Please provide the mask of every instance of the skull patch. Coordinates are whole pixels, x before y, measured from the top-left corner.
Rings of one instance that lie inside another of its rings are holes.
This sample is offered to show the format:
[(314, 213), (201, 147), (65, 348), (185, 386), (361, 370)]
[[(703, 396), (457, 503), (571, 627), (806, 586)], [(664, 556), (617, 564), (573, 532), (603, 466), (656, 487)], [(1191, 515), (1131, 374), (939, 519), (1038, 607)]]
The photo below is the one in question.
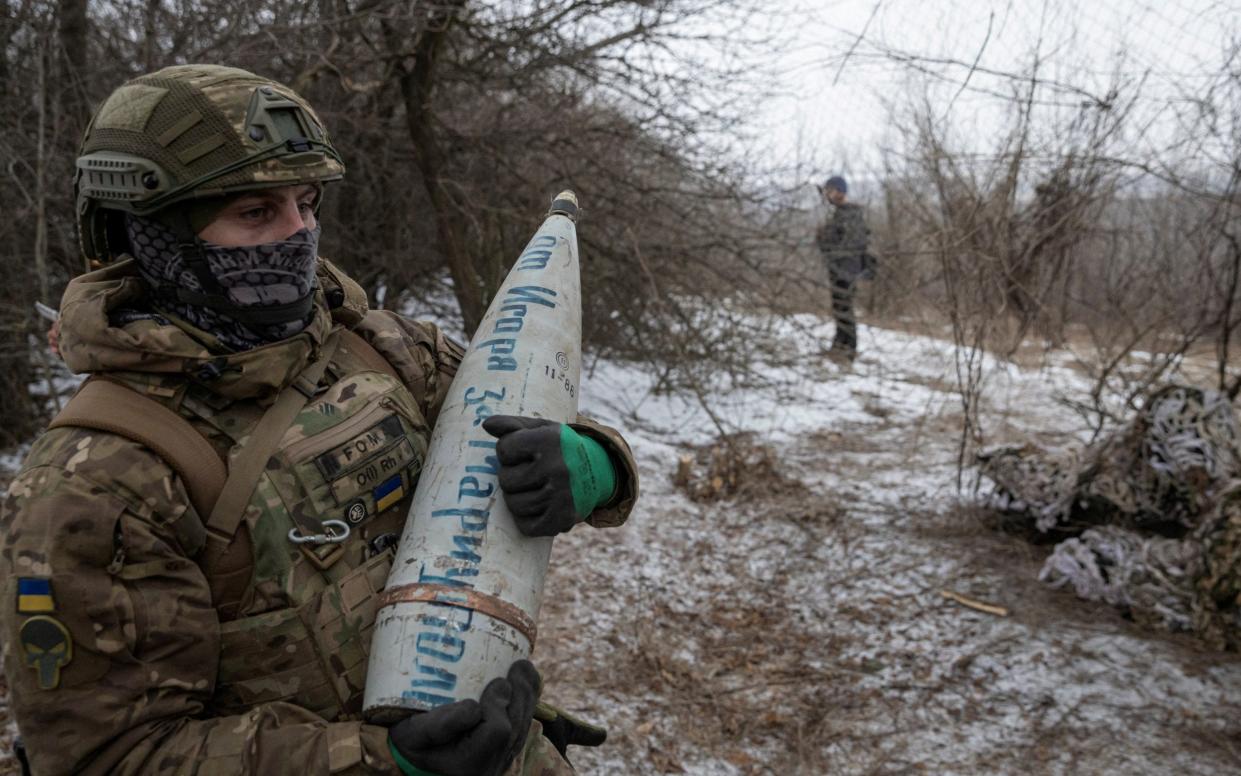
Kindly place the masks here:
[(72, 642), (69, 632), (61, 622), (49, 616), (36, 616), (30, 618), (23, 623), (20, 630), (20, 641), (25, 657), (25, 663), (34, 669), (38, 677), (39, 687), (44, 690), (54, 689), (59, 685), (61, 669), (72, 660)]

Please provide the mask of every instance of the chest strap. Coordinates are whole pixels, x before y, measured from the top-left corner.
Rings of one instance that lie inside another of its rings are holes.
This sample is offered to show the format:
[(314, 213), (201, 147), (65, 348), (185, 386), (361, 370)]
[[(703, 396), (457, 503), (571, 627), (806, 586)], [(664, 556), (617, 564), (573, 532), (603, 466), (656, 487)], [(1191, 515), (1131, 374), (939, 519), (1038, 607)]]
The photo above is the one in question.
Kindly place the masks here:
[(207, 520), (206, 525), (209, 540), (226, 545), (231, 543), (244, 516), (247, 505), (269, 460), (299, 413), (316, 394), (319, 383), (336, 349), (341, 337), (337, 334), (329, 337), (322, 347), (319, 358), (304, 368), (297, 378), (280, 392), (275, 401), (255, 426), (233, 461), (229, 475)]
[(164, 405), (128, 387), (106, 379), (93, 377), (87, 380), (50, 423), (48, 428), (75, 427), (108, 432), (141, 444), (154, 452), (179, 475), (197, 512), (201, 515), (210, 514), (227, 479), (227, 471), (224, 463), (212, 445), (185, 419)]
[[(98, 377), (89, 378), (49, 424), (49, 428), (68, 427), (84, 428), (115, 434), (153, 450), (180, 477), (198, 514), (209, 517), (207, 523), (217, 540), (228, 541), (235, 535), (261, 471), (256, 465), (246, 465), (260, 458), (263, 466), (298, 413), (309, 400), (337, 344), (374, 370), (399, 378), (387, 360), (360, 336), (350, 330), (343, 330), (325, 345), (321, 359), (307, 368), (293, 385), (286, 389), (256, 427), (233, 466), (233, 477), (215, 448), (183, 417), (159, 402), (125, 385)], [(276, 433), (276, 421), (267, 422), (278, 406), (288, 418)], [(309, 395), (295, 386), (307, 388)], [(267, 437), (268, 444), (257, 444)]]

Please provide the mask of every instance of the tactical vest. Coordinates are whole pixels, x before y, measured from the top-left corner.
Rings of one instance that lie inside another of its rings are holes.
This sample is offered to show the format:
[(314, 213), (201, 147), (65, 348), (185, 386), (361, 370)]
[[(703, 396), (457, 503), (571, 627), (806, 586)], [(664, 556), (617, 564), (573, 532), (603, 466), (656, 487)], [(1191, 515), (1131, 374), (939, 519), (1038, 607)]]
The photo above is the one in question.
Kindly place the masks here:
[[(266, 464), (247, 503), (237, 532), (224, 552), (207, 550), (196, 557), (206, 576), (220, 621), (221, 654), (211, 712), (221, 715), (241, 713), (260, 704), (285, 701), (311, 710), (329, 721), (356, 718), (360, 711), (377, 596), (384, 586), (429, 442), (429, 426), (412, 395), (380, 355), (357, 336), (347, 332), (327, 367), (316, 394), (298, 412)], [(172, 408), (230, 464), (236, 461), (264, 411), (253, 402), (231, 402), (201, 389), (181, 390)], [(108, 423), (76, 397), (53, 423), (106, 429), (148, 445), (183, 476), (195, 502), (220, 483), (205, 484), (191, 473), (201, 470), (206, 459), (186, 460), (187, 440), (153, 439), (116, 422)], [(150, 398), (124, 387), (128, 409), (120, 408), (112, 391), (111, 414), (150, 412)], [(298, 541), (317, 534), (322, 541)]]

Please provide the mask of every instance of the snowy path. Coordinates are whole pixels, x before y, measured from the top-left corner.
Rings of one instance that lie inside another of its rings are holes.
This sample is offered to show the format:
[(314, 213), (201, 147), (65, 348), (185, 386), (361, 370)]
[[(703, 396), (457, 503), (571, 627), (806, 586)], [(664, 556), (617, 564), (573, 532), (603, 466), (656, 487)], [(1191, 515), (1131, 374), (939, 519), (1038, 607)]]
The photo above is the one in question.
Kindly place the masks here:
[[(1108, 609), (1044, 588), (1035, 580), (1044, 550), (988, 530), (955, 496), (955, 461), (959, 406), (952, 394), (947, 345), (935, 340), (867, 329), (860, 361), (849, 374), (824, 366), (817, 380), (787, 376), (794, 389), (779, 398), (755, 394), (720, 395), (716, 411), (774, 448), (778, 462), (802, 483), (758, 484), (735, 500), (695, 504), (670, 482), (679, 457), (715, 431), (704, 415), (682, 401), (647, 395), (642, 373), (608, 365), (583, 384), (584, 409), (624, 430), (639, 457), (645, 491), (632, 520), (618, 531), (577, 530), (556, 542), (535, 659), (549, 677), (548, 699), (610, 727), (612, 739), (600, 750), (576, 749), (575, 762), (583, 773), (803, 774), (838, 773), (1229, 773), (1241, 768), (1241, 656), (1205, 651), (1189, 638), (1146, 633)], [(991, 385), (987, 421), (1000, 432), (1072, 428), (1073, 420), (1046, 400), (1053, 385), (1071, 388), (1076, 378), (1067, 369), (1028, 373), (1010, 367)], [(946, 589), (1010, 608), (1008, 619), (965, 609), (939, 594)]]

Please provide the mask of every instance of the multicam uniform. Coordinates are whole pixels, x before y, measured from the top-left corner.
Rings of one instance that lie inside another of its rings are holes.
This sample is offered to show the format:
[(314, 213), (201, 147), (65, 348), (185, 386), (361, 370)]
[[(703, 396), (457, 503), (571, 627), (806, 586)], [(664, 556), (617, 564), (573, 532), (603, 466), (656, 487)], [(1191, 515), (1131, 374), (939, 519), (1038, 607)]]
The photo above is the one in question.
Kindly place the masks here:
[[(211, 351), (185, 327), (147, 318), (112, 327), (108, 315), (138, 302), (144, 289), (129, 261), (80, 277), (71, 284), (62, 306), (61, 351), (69, 367), (123, 383), (174, 410), (190, 422), (227, 462), (237, 456), (276, 392), (291, 382), (339, 328), (351, 328), (383, 355), (401, 379), (374, 369), (341, 342), (316, 395), (301, 411), (264, 470), (227, 551), (214, 547), (180, 477), (158, 455), (120, 436), (79, 428), (54, 428), (36, 441), (0, 512), (0, 568), (8, 604), (0, 614), (13, 706), (35, 773), (335, 774), (399, 772), (387, 749), (387, 729), (359, 722), (371, 628), (393, 553), (388, 547), (398, 534), (427, 448), (431, 428), (462, 351), (433, 326), (367, 308), (362, 290), (325, 260), (321, 261), (314, 319), (303, 332), (283, 341), (230, 355)], [(623, 523), (636, 495), (636, 473), (625, 443), (610, 430), (585, 421), (575, 427), (604, 444), (618, 465), (619, 496), (588, 519), (597, 527)], [(535, 723), (509, 773), (554, 774), (572, 772)], [(330, 519), (347, 521), (352, 531), (342, 544), (294, 545), (288, 534)]]

